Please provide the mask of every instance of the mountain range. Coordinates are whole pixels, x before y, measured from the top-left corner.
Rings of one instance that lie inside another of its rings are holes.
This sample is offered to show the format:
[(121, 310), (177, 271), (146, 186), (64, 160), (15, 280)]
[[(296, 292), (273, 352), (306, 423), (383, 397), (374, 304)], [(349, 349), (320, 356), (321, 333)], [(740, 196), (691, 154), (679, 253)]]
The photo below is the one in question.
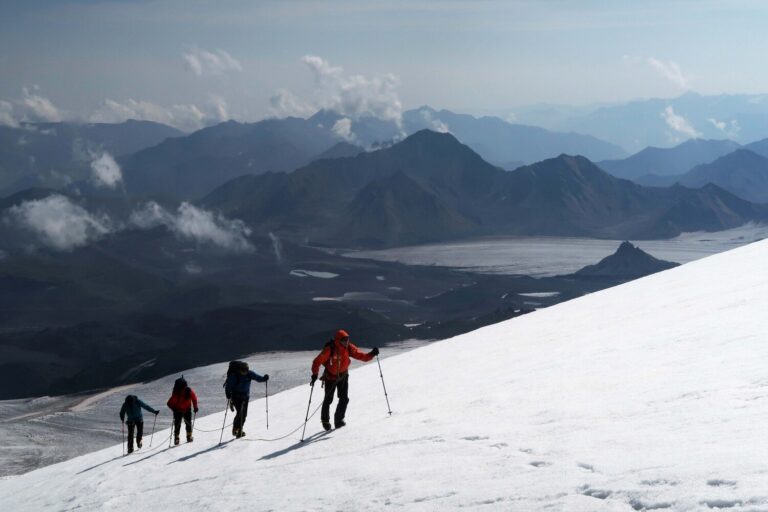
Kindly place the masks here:
[(18, 127), (0, 126), (0, 197), (31, 187), (44, 187), (61, 188), (79, 180), (86, 180), (90, 174), (90, 163), (104, 151), (115, 157), (124, 156), (158, 144), (170, 137), (177, 137), (185, 135), (177, 129), (155, 122), (130, 120), (119, 124), (62, 122), (56, 123), (26, 123)]
[(135, 153), (121, 160), (127, 189), (130, 194), (141, 197), (163, 197), (178, 200), (187, 200), (201, 197), (218, 186), (240, 175), (270, 172), (288, 172), (309, 162), (329, 150), (342, 140), (331, 131), (320, 127), (308, 120), (296, 118), (266, 120), (255, 123), (241, 123), (230, 121), (199, 130), (188, 136), (168, 139), (158, 145)]
[(768, 158), (747, 149), (739, 149), (709, 163), (696, 166), (684, 174), (672, 176), (645, 175), (635, 179), (638, 183), (651, 186), (668, 186), (677, 183), (687, 187), (696, 188), (712, 183), (744, 199), (757, 203), (768, 203)]
[[(565, 153), (582, 155), (594, 160), (623, 157), (627, 154), (622, 148), (590, 136), (572, 132), (566, 133), (555, 132), (534, 126), (512, 123), (494, 116), (475, 117), (471, 115), (455, 113), (444, 109), (439, 111), (427, 106), (403, 112), (401, 124), (368, 117), (351, 120), (350, 131), (356, 142), (367, 147), (377, 147), (424, 129), (449, 132), (491, 163), (507, 168), (511, 162), (531, 163)], [(344, 117), (334, 112), (320, 111), (308, 120), (324, 127), (332, 127)]]
[(512, 110), (518, 122), (536, 125), (555, 131), (573, 131), (594, 136), (600, 139), (620, 146), (626, 150), (634, 153), (648, 146), (669, 147), (693, 137), (709, 139), (730, 139), (741, 144), (745, 144), (768, 137), (768, 128), (764, 120), (768, 114), (768, 94), (702, 95), (691, 91), (674, 98), (652, 98), (621, 103), (597, 105), (579, 108), (542, 105)]
[(384, 247), (484, 235), (557, 235), (632, 238), (659, 238), (675, 236), (683, 231), (718, 230), (765, 218), (766, 211), (713, 185), (694, 190), (679, 186), (666, 189), (648, 188), (610, 176), (587, 159), (563, 155), (508, 172), (491, 165), (454, 136), (423, 130), (388, 148), (348, 158), (316, 161), (290, 174), (270, 173), (259, 176), (242, 176), (220, 187), (202, 200), (201, 205), (244, 220), (260, 231), (275, 231), (293, 239), (340, 247)]
[(722, 156), (734, 151), (740, 147), (738, 143), (728, 140), (715, 140), (691, 139), (676, 146), (670, 148), (648, 147), (627, 158), (619, 160), (607, 160), (596, 163), (598, 166), (617, 177), (626, 179), (635, 180), (640, 177), (651, 174), (658, 176), (682, 175), (697, 165), (709, 163)]

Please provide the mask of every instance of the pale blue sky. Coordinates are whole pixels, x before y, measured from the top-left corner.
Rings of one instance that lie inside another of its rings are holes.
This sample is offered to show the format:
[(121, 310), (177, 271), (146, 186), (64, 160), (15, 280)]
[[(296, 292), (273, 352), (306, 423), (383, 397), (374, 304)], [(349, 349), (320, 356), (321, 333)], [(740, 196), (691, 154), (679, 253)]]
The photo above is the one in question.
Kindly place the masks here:
[[(270, 114), (270, 99), (279, 88), (290, 92), (303, 109), (326, 104), (341, 88), (358, 87), (357, 95), (384, 95), (408, 108), (425, 104), (462, 111), (507, 111), (515, 106), (542, 102), (576, 104), (681, 95), (688, 88), (704, 94), (768, 92), (765, 58), (768, 53), (768, 2), (736, 0), (599, 1), (515, 0), (366, 2), (362, 1), (196, 1), (0, 0), (0, 99), (14, 116), (34, 116), (40, 99), (49, 99), (61, 117), (89, 117), (101, 109), (102, 118), (114, 112), (176, 108), (176, 115), (195, 115), (192, 105), (207, 117), (226, 114), (240, 120), (254, 120)], [(319, 86), (302, 57), (314, 54), (344, 71), (332, 71), (333, 82)], [(376, 83), (376, 75), (392, 73), (400, 85)], [(201, 64), (196, 68), (182, 57), (186, 53)], [(108, 108), (103, 105), (108, 98), (115, 103)], [(349, 78), (361, 74), (364, 82)]]

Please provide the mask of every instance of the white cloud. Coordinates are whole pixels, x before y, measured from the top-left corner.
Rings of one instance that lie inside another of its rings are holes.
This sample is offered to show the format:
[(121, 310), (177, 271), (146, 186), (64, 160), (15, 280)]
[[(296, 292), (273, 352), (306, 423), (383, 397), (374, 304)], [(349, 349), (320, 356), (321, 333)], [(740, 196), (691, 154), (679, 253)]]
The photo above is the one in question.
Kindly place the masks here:
[(62, 113), (50, 100), (39, 93), (40, 88), (37, 85), (30, 88), (23, 86), (21, 98), (8, 101), (4, 100), (0, 100), (0, 125), (15, 127), (19, 127), (22, 122), (60, 122), (64, 117)]
[(148, 229), (158, 226), (164, 226), (171, 230), (179, 237), (203, 243), (209, 243), (234, 252), (248, 252), (253, 251), (253, 247), (247, 239), (251, 231), (242, 220), (230, 219), (196, 207), (185, 202), (180, 205), (176, 213), (172, 213), (154, 202), (150, 202), (131, 214), (130, 221), (134, 226), (144, 229)]
[(317, 56), (307, 55), (301, 60), (309, 67), (313, 74), (318, 88), (319, 106), (355, 120), (361, 117), (368, 116), (395, 122), (400, 125), (402, 117), (402, 104), (396, 90), (399, 85), (399, 80), (392, 74), (379, 74), (369, 77), (361, 75), (344, 75), (343, 68), (331, 66), (329, 62)]
[(241, 63), (227, 52), (220, 49), (212, 52), (196, 47), (192, 47), (183, 53), (182, 57), (188, 69), (198, 76), (209, 75), (221, 75), (227, 72), (243, 70)]
[(8, 126), (13, 127), (18, 127), (19, 125), (18, 121), (14, 115), (14, 109), (13, 104), (9, 102), (4, 100), (0, 100), (0, 125)]
[(737, 138), (741, 129), (740, 125), (737, 120), (732, 120), (729, 122), (723, 121), (719, 121), (714, 118), (708, 118), (708, 122), (709, 122), (723, 133), (726, 137), (731, 138)]
[(684, 90), (689, 90), (692, 76), (684, 72), (678, 63), (671, 60), (665, 61), (652, 57), (643, 57), (623, 55), (621, 61), (635, 68), (649, 67), (656, 73), (678, 88)]
[(365, 117), (371, 117), (393, 122), (400, 128), (402, 121), (402, 103), (397, 92), (399, 81), (393, 74), (381, 73), (370, 76), (345, 74), (343, 67), (333, 66), (326, 60), (318, 56), (307, 55), (302, 58), (302, 62), (307, 65), (314, 77), (315, 90), (311, 101), (306, 101), (298, 98), (288, 91), (280, 89), (271, 97), (272, 112), (277, 115), (309, 115), (320, 109), (331, 110), (352, 121)]
[[(699, 133), (687, 119), (675, 113), (672, 106), (667, 106), (663, 112), (660, 115), (665, 121), (668, 127), (672, 129), (675, 133), (683, 135), (689, 138), (694, 138), (701, 137), (701, 133)], [(673, 133), (670, 138), (674, 141), (679, 140), (679, 137)]]
[(61, 195), (55, 194), (39, 200), (27, 201), (8, 210), (7, 219), (35, 233), (44, 244), (55, 249), (66, 251), (81, 246), (106, 234), (111, 231), (110, 221), (106, 216), (101, 218), (96, 217), (83, 208)]
[(210, 101), (216, 120), (221, 121), (225, 121), (230, 119), (227, 102), (224, 98), (217, 95), (212, 94), (210, 97)]
[(102, 186), (113, 189), (122, 181), (122, 173), (119, 166), (112, 156), (108, 152), (104, 152), (92, 160), (90, 165), (91, 167), (93, 180), (98, 186)]
[(684, 73), (680, 67), (676, 62), (670, 60), (665, 62), (653, 57), (647, 58), (647, 62), (656, 72), (681, 89), (689, 89), (690, 76)]
[(22, 98), (20, 103), (26, 108), (28, 114), (27, 117), (31, 120), (35, 121), (58, 122), (62, 120), (62, 116), (60, 112), (49, 99), (38, 94), (38, 88), (34, 87), (32, 92), (25, 86), (22, 90)]
[(316, 112), (318, 108), (309, 103), (302, 100), (289, 91), (284, 89), (278, 89), (270, 98), (270, 112), (273, 116), (280, 117), (306, 117), (310, 116)]
[(90, 122), (118, 123), (131, 119), (152, 121), (172, 126), (184, 131), (195, 131), (205, 126), (205, 120), (211, 118), (194, 104), (176, 104), (169, 107), (165, 107), (145, 101), (130, 99), (124, 102), (120, 102), (110, 99), (106, 99), (103, 105), (88, 118)]
[(449, 133), (449, 128), (447, 124), (440, 120), (433, 117), (431, 111), (427, 109), (420, 110), (420, 114), (424, 121), (428, 124), (429, 128), (440, 133)]
[(339, 119), (333, 126), (332, 130), (334, 133), (348, 142), (353, 142), (356, 138), (351, 128), (352, 126), (352, 121), (348, 118)]

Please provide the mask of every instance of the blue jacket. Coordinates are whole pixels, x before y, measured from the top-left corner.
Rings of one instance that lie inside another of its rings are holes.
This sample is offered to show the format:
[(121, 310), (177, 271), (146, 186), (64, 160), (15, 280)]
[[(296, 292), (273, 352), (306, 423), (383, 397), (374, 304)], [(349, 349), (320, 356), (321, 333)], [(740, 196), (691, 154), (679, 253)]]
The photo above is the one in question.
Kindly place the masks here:
[(250, 371), (244, 375), (238, 373), (234, 373), (228, 376), (225, 385), (225, 394), (227, 398), (231, 398), (235, 394), (243, 395), (247, 397), (250, 393), (250, 385), (252, 380), (256, 380), (258, 382), (265, 382), (266, 379), (252, 371)]
[[(119, 414), (121, 421), (125, 421), (127, 415), (127, 422), (143, 422), (143, 414), (141, 410), (142, 408), (154, 414), (159, 412), (149, 406), (137, 397), (134, 395), (130, 395), (123, 404)], [(128, 400), (132, 397), (133, 400)]]

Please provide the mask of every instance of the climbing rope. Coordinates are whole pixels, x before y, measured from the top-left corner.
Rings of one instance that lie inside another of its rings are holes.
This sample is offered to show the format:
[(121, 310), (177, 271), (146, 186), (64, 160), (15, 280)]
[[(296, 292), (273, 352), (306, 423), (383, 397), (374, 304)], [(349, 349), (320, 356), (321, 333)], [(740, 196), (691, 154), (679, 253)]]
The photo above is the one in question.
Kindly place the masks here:
[[(272, 442), (281, 440), (287, 438), (295, 433), (304, 426), (305, 422), (302, 423), (292, 431), (280, 437), (274, 438), (251, 438), (247, 440), (253, 441), (257, 441)], [(195, 426), (193, 427), (195, 431), (207, 433), (217, 432), (222, 429), (218, 428), (211, 430), (207, 430), (201, 429)], [(322, 406), (322, 403), (314, 411), (310, 416), (309, 419), (315, 416), (315, 415)], [(234, 424), (232, 423), (225, 426), (225, 429), (230, 427)]]

